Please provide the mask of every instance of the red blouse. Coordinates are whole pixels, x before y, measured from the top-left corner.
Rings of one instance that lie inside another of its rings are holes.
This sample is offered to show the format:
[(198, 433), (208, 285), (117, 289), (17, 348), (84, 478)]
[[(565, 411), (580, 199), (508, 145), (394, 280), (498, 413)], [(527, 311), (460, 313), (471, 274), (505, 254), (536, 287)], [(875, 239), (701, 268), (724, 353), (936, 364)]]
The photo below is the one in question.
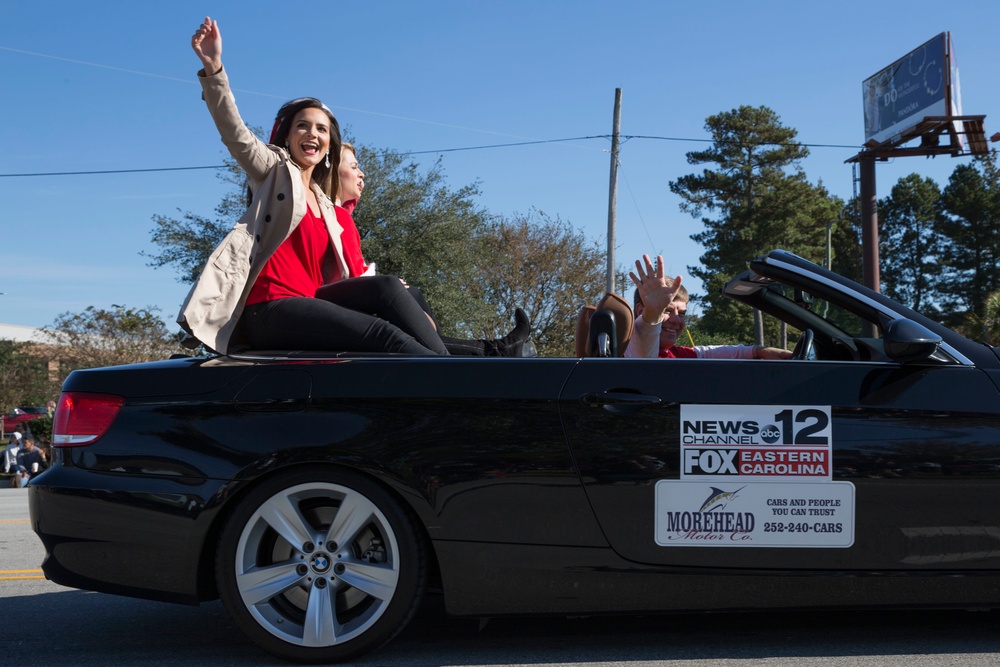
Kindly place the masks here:
[(674, 345), (666, 348), (661, 347), (659, 351), (659, 358), (697, 358), (697, 354), (694, 348)]
[(356, 200), (352, 200), (335, 207), (338, 222), (343, 229), (341, 239), (344, 258), (349, 268), (351, 278), (363, 275), (368, 269), (363, 257), (361, 247), (360, 235), (352, 216), (352, 212), (356, 205)]
[(322, 273), (323, 259), (331, 244), (329, 233), (321, 217), (316, 217), (307, 205), (306, 215), (288, 238), (282, 242), (267, 262), (252, 287), (246, 303), (248, 305), (290, 297), (314, 297), (317, 289), (324, 284)]

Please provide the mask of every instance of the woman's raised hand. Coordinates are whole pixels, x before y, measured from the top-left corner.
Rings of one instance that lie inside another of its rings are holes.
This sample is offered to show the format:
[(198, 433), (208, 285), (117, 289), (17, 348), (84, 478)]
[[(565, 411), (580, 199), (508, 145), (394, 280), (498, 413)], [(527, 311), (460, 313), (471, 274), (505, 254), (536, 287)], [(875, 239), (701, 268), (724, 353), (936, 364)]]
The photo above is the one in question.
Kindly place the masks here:
[(681, 288), (681, 276), (672, 279), (664, 275), (664, 264), (662, 256), (657, 256), (655, 267), (648, 254), (644, 254), (641, 261), (635, 261), (636, 271), (629, 274), (636, 286), (644, 308), (642, 316), (648, 323), (653, 324), (659, 322)]
[(206, 17), (204, 21), (198, 28), (192, 37), (192, 47), (205, 67), (205, 75), (210, 76), (222, 70), (222, 41), (221, 34), (216, 21)]

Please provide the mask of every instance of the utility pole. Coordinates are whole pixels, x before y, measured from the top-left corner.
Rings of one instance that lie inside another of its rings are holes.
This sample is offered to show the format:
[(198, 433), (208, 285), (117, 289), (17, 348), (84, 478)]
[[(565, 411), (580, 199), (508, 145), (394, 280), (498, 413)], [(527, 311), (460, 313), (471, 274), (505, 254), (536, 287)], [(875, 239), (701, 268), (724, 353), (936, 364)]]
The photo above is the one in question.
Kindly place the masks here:
[[(833, 220), (826, 220), (825, 253), (825, 262), (824, 267), (828, 270), (832, 270), (832, 232)], [(838, 220), (842, 220), (843, 212), (841, 212)]]
[(617, 179), (619, 151), (620, 121), (622, 88), (616, 88), (613, 124), (608, 213), (606, 292), (615, 292), (615, 261), (616, 227)]

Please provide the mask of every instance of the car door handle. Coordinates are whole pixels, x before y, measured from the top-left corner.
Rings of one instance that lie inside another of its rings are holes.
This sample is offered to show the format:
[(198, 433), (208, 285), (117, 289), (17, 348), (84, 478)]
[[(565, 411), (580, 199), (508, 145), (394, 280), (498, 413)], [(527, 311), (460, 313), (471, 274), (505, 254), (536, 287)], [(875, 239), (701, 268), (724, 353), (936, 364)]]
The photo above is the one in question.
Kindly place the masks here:
[(606, 392), (586, 394), (580, 397), (582, 402), (591, 407), (599, 407), (613, 405), (640, 407), (646, 405), (658, 405), (662, 403), (661, 399), (655, 396), (616, 391), (606, 391)]
[(291, 398), (268, 398), (251, 401), (243, 400), (236, 401), (240, 410), (251, 412), (292, 412), (304, 410), (308, 402), (305, 398), (289, 397)]

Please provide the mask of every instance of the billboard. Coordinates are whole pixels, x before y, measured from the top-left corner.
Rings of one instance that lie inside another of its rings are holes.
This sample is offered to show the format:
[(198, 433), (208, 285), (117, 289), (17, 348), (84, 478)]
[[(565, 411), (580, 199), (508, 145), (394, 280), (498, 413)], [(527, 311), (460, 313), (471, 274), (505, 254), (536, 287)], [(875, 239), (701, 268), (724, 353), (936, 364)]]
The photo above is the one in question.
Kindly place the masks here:
[(952, 116), (961, 114), (961, 103), (959, 98), (957, 66), (954, 64), (950, 33), (944, 31), (863, 82), (863, 96), (865, 131), (865, 141), (884, 142), (914, 127), (927, 116)]

